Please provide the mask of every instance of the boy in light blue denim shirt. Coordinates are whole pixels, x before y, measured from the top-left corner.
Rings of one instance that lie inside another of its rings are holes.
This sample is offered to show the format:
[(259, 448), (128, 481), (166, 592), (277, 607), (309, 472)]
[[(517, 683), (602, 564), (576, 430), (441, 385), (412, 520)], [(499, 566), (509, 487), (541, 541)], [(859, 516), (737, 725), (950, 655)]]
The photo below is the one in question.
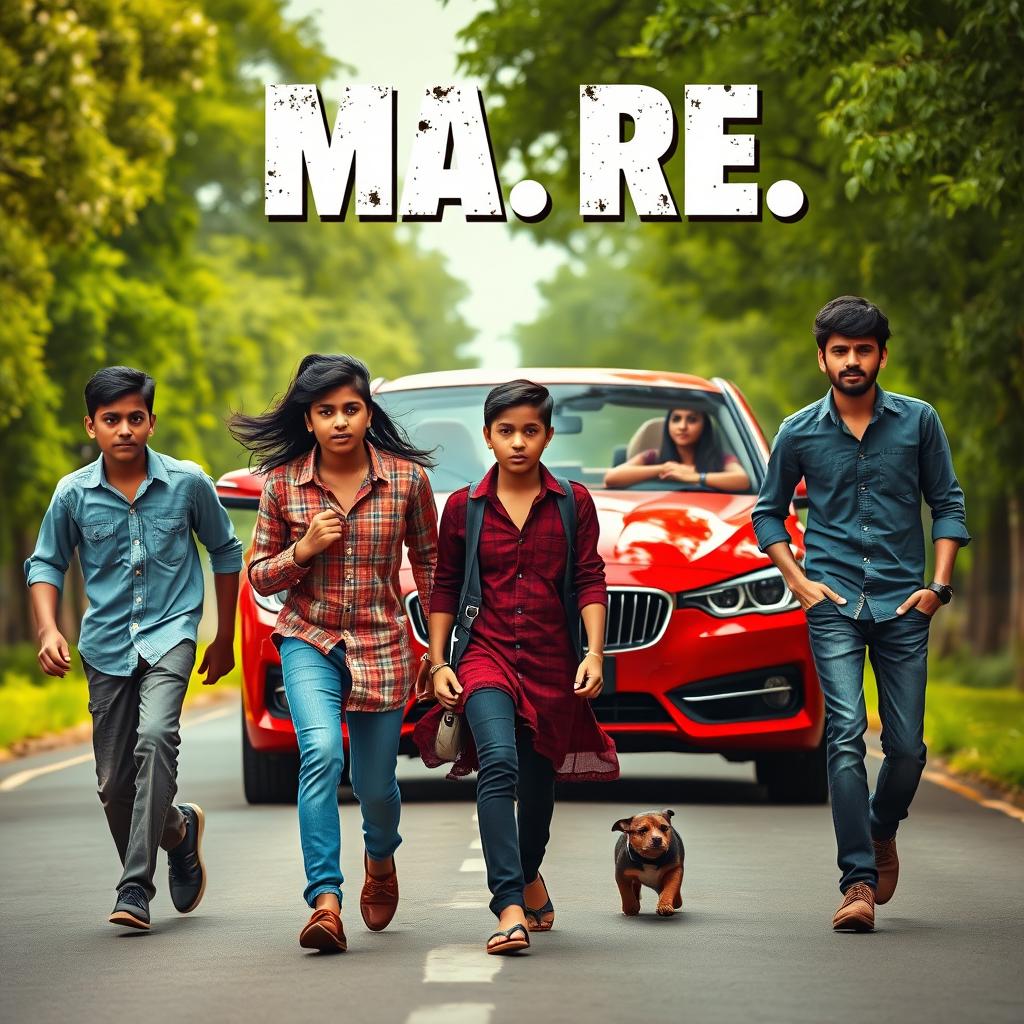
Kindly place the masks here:
[(56, 622), (58, 602), (70, 560), (77, 549), (89, 602), (78, 645), (88, 680), (98, 791), (123, 867), (111, 924), (148, 930), (157, 846), (168, 850), (170, 891), (173, 904), (183, 914), (195, 909), (205, 892), (206, 880), (201, 848), (205, 814), (197, 804), (175, 804), (180, 712), (195, 659), (197, 630), (204, 601), (203, 574), (193, 532), (208, 550), (215, 577), (218, 615), (217, 637), (207, 648), (199, 668), (209, 686), (234, 668), (234, 623), (242, 549), (209, 477), (196, 464), (173, 459), (147, 447), (155, 427), (153, 378), (138, 370), (116, 365), (97, 371), (85, 387), (85, 429), (101, 450), (100, 458), (59, 481), (25, 569), (40, 642), (38, 661), (46, 674), (63, 677), (71, 667), (69, 647)]

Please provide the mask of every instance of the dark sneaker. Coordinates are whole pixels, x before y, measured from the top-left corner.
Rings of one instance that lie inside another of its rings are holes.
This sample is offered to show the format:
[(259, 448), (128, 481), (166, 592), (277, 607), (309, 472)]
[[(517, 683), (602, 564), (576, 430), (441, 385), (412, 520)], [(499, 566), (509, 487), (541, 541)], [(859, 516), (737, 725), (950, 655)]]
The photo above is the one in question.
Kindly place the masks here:
[(204, 813), (198, 805), (186, 803), (178, 806), (186, 822), (186, 833), (179, 845), (168, 851), (170, 896), (175, 909), (181, 913), (189, 913), (198, 906), (205, 892), (206, 876), (201, 849), (204, 826)]
[(876, 892), (876, 903), (880, 905), (887, 903), (892, 897), (896, 889), (899, 875), (899, 861), (896, 849), (895, 838), (886, 840), (873, 840), (876, 866), (878, 873), (878, 884)]
[(150, 930), (149, 901), (143, 889), (139, 885), (129, 884), (120, 889), (115, 907), (109, 918), (111, 924), (143, 930)]
[(845, 892), (843, 902), (836, 912), (833, 919), (833, 929), (839, 931), (869, 932), (874, 929), (874, 920), (875, 891), (867, 883), (855, 883)]

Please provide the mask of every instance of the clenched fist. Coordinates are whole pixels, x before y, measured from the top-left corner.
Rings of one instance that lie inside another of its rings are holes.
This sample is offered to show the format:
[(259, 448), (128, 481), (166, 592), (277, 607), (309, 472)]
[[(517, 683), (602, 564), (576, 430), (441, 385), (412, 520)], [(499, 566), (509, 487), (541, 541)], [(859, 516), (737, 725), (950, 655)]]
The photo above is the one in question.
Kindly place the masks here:
[(329, 509), (314, 516), (310, 523), (306, 533), (295, 545), (294, 557), (298, 564), (308, 564), (314, 556), (320, 553), (342, 537), (343, 523), (337, 512)]

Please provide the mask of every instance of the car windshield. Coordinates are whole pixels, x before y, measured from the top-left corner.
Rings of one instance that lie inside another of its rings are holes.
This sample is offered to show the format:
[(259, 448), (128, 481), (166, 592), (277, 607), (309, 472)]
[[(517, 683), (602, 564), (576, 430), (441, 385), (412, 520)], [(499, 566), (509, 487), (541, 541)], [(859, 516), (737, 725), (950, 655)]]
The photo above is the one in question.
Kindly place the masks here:
[[(736, 418), (721, 393), (637, 385), (549, 385), (554, 402), (553, 425), (556, 431), (543, 462), (553, 473), (582, 483), (592, 489), (603, 489), (607, 470), (643, 453), (660, 453), (666, 417), (672, 409), (696, 409), (706, 413), (723, 456), (736, 459), (752, 484), (744, 493), (755, 493), (761, 474), (751, 455), (757, 450), (743, 423)], [(416, 446), (433, 451), (438, 464), (429, 474), (434, 491), (449, 492), (481, 478), (494, 463), (482, 436), (482, 412), (489, 385), (382, 392), (373, 398), (403, 426)], [(666, 491), (695, 489), (697, 485), (656, 479), (636, 484), (629, 489)], [(651, 462), (661, 458), (660, 454), (650, 454)]]

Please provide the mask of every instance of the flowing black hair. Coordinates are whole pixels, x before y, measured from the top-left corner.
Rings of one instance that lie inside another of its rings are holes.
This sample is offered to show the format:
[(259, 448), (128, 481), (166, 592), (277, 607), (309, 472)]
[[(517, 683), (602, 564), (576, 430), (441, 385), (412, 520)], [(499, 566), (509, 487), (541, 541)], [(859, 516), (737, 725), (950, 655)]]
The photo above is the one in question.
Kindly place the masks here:
[(250, 451), (250, 466), (255, 460), (258, 471), (265, 473), (311, 451), (317, 444), (315, 437), (306, 427), (305, 416), (317, 399), (336, 388), (349, 386), (359, 394), (372, 414), (372, 422), (365, 438), (380, 450), (428, 468), (433, 468), (432, 453), (416, 448), (405, 433), (371, 397), (369, 370), (361, 360), (345, 354), (312, 354), (303, 358), (285, 394), (265, 413), (253, 416), (236, 413), (227, 421), (232, 437)]
[[(698, 472), (718, 472), (724, 469), (724, 453), (714, 428), (710, 415), (702, 409), (694, 408), (703, 418), (703, 429), (695, 449), (695, 467)], [(661, 461), (677, 461), (679, 457), (678, 450), (670, 435), (669, 424), (673, 413), (680, 409), (690, 407), (680, 406), (667, 411), (664, 423), (661, 448), (659, 457)]]

